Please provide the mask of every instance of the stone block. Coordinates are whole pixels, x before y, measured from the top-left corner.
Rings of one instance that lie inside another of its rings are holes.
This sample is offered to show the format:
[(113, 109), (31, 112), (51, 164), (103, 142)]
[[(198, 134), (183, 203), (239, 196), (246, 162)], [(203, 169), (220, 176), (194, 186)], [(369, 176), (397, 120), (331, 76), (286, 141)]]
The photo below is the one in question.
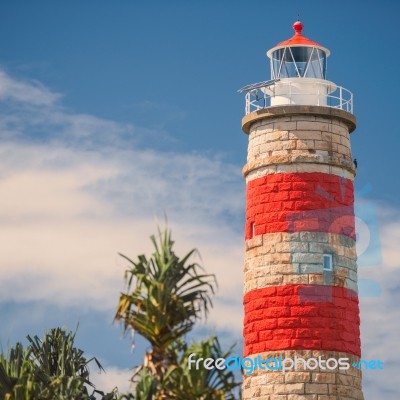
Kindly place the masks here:
[(296, 165), (288, 164), (285, 164), (281, 165), (277, 165), (276, 168), (276, 173), (292, 173), (296, 171)]
[[(350, 375), (341, 374), (337, 374), (337, 379), (336, 383), (343, 385), (349, 386), (353, 386), (354, 384), (354, 377)], [(334, 383), (336, 382), (331, 382)]]
[(322, 264), (323, 259), (322, 258), (322, 254), (304, 253), (296, 253), (292, 254), (292, 262), (297, 263), (304, 264), (302, 263), (309, 264)]
[(332, 142), (332, 133), (330, 132), (323, 131), (322, 130), (321, 135), (323, 141)]
[(246, 389), (246, 393), (244, 393), (245, 398), (248, 397), (250, 398), (259, 397), (261, 393), (261, 386), (251, 386), (250, 388)]
[(284, 149), (293, 149), (297, 148), (297, 142), (299, 141), (293, 140), (283, 140), (281, 143), (281, 148)]
[(353, 270), (357, 269), (356, 268), (356, 263), (355, 259), (349, 258), (342, 256), (337, 255), (335, 258), (335, 264), (337, 264), (339, 266), (343, 267)]
[(261, 246), (262, 246), (263, 241), (262, 240), (262, 235), (258, 235), (252, 238), (247, 240), (245, 244), (246, 248), (245, 246), (246, 250), (256, 247)]
[(308, 163), (306, 164), (300, 164), (296, 166), (296, 172), (301, 173), (315, 173), (313, 172), (330, 174), (331, 173), (329, 165)]
[(274, 265), (269, 268), (271, 268), (271, 272), (272, 276), (273, 274), (280, 275), (278, 274), (287, 275), (292, 274), (294, 273), (292, 264), (277, 264), (279, 265)]
[(293, 140), (292, 142), (296, 143), (295, 144), (295, 148), (298, 149), (314, 149), (315, 147), (315, 140)]
[(276, 150), (272, 152), (272, 156), (275, 157), (287, 156), (289, 154), (288, 151), (290, 150)]
[(262, 265), (252, 270), (252, 275), (254, 279), (264, 277), (270, 275), (271, 271), (271, 267), (268, 265)]
[(348, 130), (348, 129), (349, 128), (334, 124), (330, 124), (330, 128), (329, 130), (330, 132), (344, 136), (348, 136), (349, 135)]
[(353, 259), (355, 262), (357, 258), (356, 248), (355, 244), (354, 246), (346, 247), (342, 245), (340, 248), (343, 252), (343, 255), (348, 258)]
[(265, 374), (264, 375), (254, 376), (251, 377), (251, 386), (258, 386), (265, 385), (267, 382), (267, 378)]
[(315, 242), (328, 243), (329, 239), (328, 234), (323, 232), (300, 232), (300, 240), (304, 241)]
[(300, 264), (300, 273), (303, 274), (322, 274), (323, 272), (323, 265), (321, 264)]
[(297, 130), (309, 130), (324, 131), (328, 131), (330, 127), (330, 124), (326, 122), (321, 122), (306, 120), (302, 121), (297, 121)]
[(277, 232), (275, 233), (268, 233), (263, 235), (263, 243), (266, 245), (275, 245), (277, 244), (283, 240), (283, 235), (287, 235), (285, 233)]
[(323, 285), (325, 284), (323, 275), (321, 274), (310, 274), (308, 275), (309, 279), (309, 284), (318, 285)]
[(271, 275), (262, 278), (256, 279), (256, 280), (255, 288), (260, 288), (269, 286), (273, 286), (282, 284), (283, 280), (283, 276), (281, 275)]
[(297, 122), (295, 121), (277, 121), (279, 122), (275, 122), (274, 127), (279, 130), (295, 130), (297, 125)]
[(350, 386), (334, 385), (329, 385), (329, 394), (333, 394), (337, 395), (341, 399), (342, 399), (347, 397), (351, 399), (363, 399), (361, 391), (358, 389)]
[(328, 386), (327, 384), (311, 383), (306, 383), (305, 386), (305, 393), (310, 394), (328, 394)]
[(267, 133), (272, 132), (275, 130), (273, 122), (268, 122), (265, 120), (261, 121), (260, 120), (260, 124), (257, 126), (255, 123), (252, 127), (251, 132), (254, 130), (255, 130), (259, 133), (257, 134), (263, 134)]
[(303, 383), (311, 381), (311, 373), (309, 372), (292, 372), (290, 371), (285, 373), (285, 383), (292, 383), (301, 382)]
[(318, 373), (313, 373), (312, 376), (312, 381), (315, 383), (335, 383), (336, 381), (336, 374), (327, 372), (325, 373), (320, 372)]
[(289, 131), (289, 139), (298, 140), (322, 140), (322, 132), (320, 131), (300, 130), (293, 130)]
[(329, 140), (333, 143), (337, 144), (341, 144), (341, 138), (342, 136), (338, 134), (332, 133), (330, 133), (331, 139)]
[(341, 136), (340, 139), (340, 144), (341, 144), (349, 148), (350, 148), (350, 141), (349, 137), (343, 136)]
[(313, 253), (332, 253), (333, 250), (331, 245), (329, 243), (313, 242), (309, 242), (309, 251)]
[(341, 154), (347, 156), (345, 157), (350, 157), (350, 151), (349, 147), (347, 147), (343, 145), (339, 144), (338, 147), (338, 152)]
[(283, 139), (282, 136), (288, 137), (288, 131), (286, 130), (280, 131), (282, 130), (276, 130), (272, 132), (269, 132), (266, 137), (266, 141), (270, 142), (273, 141), (278, 141)]
[(304, 383), (289, 383), (287, 384), (275, 384), (274, 389), (274, 394), (300, 394), (304, 393)]
[(315, 153), (318, 157), (319, 155), (319, 157), (321, 161), (325, 159), (329, 159), (328, 158), (330, 155), (330, 151), (326, 150), (317, 150), (316, 148)]
[(295, 274), (293, 275), (285, 275), (283, 278), (283, 283), (286, 285), (292, 285), (307, 284), (309, 283), (308, 274)]
[(298, 232), (287, 232), (289, 233), (284, 233), (282, 239), (284, 241), (296, 242), (300, 241), (300, 233)]
[(331, 146), (330, 142), (325, 141), (321, 141), (315, 140), (314, 147), (317, 150), (331, 150)]
[[(281, 371), (277, 372), (274, 371), (270, 372), (269, 372), (266, 374), (268, 383), (284, 383), (284, 377)], [(271, 358), (268, 356), (263, 356), (262, 358), (266, 360), (266, 359)], [(271, 357), (276, 358), (275, 357), (275, 355), (271, 355)]]
[(307, 252), (308, 250), (308, 243), (304, 242), (288, 242), (289, 246), (288, 247), (288, 251), (292, 253)]

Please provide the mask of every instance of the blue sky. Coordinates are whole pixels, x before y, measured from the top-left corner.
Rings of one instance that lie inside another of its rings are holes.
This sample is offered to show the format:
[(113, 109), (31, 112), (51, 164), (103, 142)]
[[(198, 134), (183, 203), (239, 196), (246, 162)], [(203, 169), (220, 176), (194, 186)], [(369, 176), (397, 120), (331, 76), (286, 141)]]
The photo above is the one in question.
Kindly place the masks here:
[(397, 151), (400, 134), (397, 121), (398, 72), (397, 37), (400, 6), (395, 1), (287, 1), (281, 4), (262, 1), (114, 1), (1, 1), (0, 6), (0, 236), (4, 245), (0, 251), (0, 338), (3, 345), (61, 324), (74, 329), (79, 321), (78, 340), (83, 349), (100, 357), (110, 374), (100, 377), (99, 384), (110, 385), (127, 381), (128, 369), (140, 361), (144, 346), (139, 340), (135, 356), (129, 352), (129, 338), (121, 339), (121, 330), (111, 322), (119, 291), (123, 289), (123, 262), (117, 256), (118, 251), (131, 256), (150, 251), (149, 235), (155, 231), (156, 222), (166, 210), (180, 253), (198, 246), (208, 271), (216, 273), (220, 285), (216, 306), (207, 323), (197, 330), (199, 336), (218, 331), (227, 343), (240, 342), (244, 204), (244, 183), (240, 173), (246, 157), (247, 138), (240, 130), (245, 100), (236, 90), (247, 84), (269, 79), (269, 66), (264, 52), (292, 35), (292, 24), (300, 13), (305, 35), (329, 48), (328, 79), (353, 91), (358, 127), (352, 138), (353, 154), (359, 163), (356, 185), (359, 205), (368, 203), (374, 210), (371, 232), (380, 239), (379, 258), (360, 268), (360, 278), (376, 281), (382, 293), (361, 299), (363, 352), (366, 357), (382, 359), (388, 367), (381, 373), (365, 374), (365, 399), (398, 399), (398, 392), (394, 384), (399, 353), (397, 344), (400, 316), (396, 306), (400, 298), (398, 243), (400, 236), (398, 165)]

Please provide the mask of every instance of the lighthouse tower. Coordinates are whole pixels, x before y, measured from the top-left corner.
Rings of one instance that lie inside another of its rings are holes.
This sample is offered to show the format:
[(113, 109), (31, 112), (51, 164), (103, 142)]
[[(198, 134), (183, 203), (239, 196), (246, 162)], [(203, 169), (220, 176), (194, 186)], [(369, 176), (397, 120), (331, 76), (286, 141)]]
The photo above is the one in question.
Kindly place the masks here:
[(242, 121), (242, 129), (249, 136), (247, 162), (243, 169), (246, 185), (244, 321), (244, 357), (248, 358), (244, 376), (242, 399), (283, 400), (304, 400), (363, 399), (361, 387), (361, 372), (357, 366), (361, 358), (354, 216), (354, 195), (353, 182), (356, 172), (350, 148), (350, 134), (355, 128), (352, 93), (326, 79), (327, 59), (330, 54), (328, 49), (302, 35), (303, 25), (299, 20), (293, 26), (295, 33), (289, 40), (280, 43), (267, 52), (271, 69), (271, 80), (247, 86), (240, 90), (246, 93), (246, 113)]

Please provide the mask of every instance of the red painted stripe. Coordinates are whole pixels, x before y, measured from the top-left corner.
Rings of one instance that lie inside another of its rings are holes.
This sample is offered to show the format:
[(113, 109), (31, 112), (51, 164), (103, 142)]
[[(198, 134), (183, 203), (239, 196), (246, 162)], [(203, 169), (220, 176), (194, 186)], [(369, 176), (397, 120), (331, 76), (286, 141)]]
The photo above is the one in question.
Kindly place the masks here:
[(244, 296), (245, 319), (244, 324), (244, 356), (255, 354), (267, 351), (299, 349), (339, 351), (361, 356), (360, 340), (358, 296), (354, 291), (340, 287), (309, 285), (283, 285), (285, 286), (268, 287), (251, 291)]
[(335, 175), (319, 173), (290, 173), (286, 174), (271, 174), (251, 181), (247, 184), (246, 193), (246, 240), (253, 236), (253, 224), (255, 224), (255, 235), (277, 232), (315, 231), (342, 234), (355, 238), (354, 206), (354, 190), (352, 181)]

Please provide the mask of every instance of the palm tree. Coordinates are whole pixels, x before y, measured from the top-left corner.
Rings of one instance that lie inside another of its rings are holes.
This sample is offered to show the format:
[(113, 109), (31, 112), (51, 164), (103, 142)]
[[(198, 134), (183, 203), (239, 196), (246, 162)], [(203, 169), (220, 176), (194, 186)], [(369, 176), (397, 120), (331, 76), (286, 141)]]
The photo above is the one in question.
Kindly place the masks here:
[[(135, 372), (132, 379), (136, 384), (136, 392), (134, 397), (126, 397), (140, 400), (177, 399), (181, 400), (197, 398), (207, 400), (229, 399), (234, 397), (198, 396), (189, 394), (195, 392), (226, 393), (238, 385), (229, 374), (204, 375), (204, 371), (188, 372), (184, 362), (188, 347), (183, 339), (202, 315), (206, 316), (212, 304), (211, 295), (215, 292), (216, 282), (214, 275), (205, 273), (203, 268), (197, 262), (191, 262), (191, 258), (198, 252), (194, 249), (180, 259), (174, 251), (170, 232), (167, 228), (161, 232), (159, 228), (157, 237), (150, 236), (155, 250), (150, 258), (140, 254), (135, 262), (123, 254), (119, 254), (131, 264), (125, 275), (128, 291), (121, 293), (114, 320), (122, 322), (125, 332), (131, 330), (138, 333), (150, 342), (152, 348), (145, 354), (144, 363)], [(218, 353), (219, 345), (213, 338), (211, 342), (202, 342), (196, 346), (206, 346), (209, 353)], [(187, 396), (183, 391), (179, 396), (175, 387), (187, 390)], [(191, 383), (196, 382), (197, 389), (190, 387)]]
[(150, 259), (141, 254), (136, 262), (125, 256), (120, 255), (131, 264), (131, 268), (126, 271), (127, 293), (122, 293), (119, 300), (115, 319), (123, 322), (125, 332), (130, 329), (141, 335), (149, 341), (152, 348), (146, 355), (144, 365), (151, 370), (157, 379), (161, 379), (167, 370), (170, 364), (176, 362), (174, 352), (170, 350), (171, 345), (191, 330), (195, 322), (203, 313), (207, 315), (211, 303), (210, 292), (214, 294), (215, 276), (203, 273), (200, 265), (196, 263), (189, 263), (189, 259), (196, 253), (195, 248), (180, 260), (173, 250), (173, 242), (169, 231), (165, 229), (163, 233), (159, 231), (159, 237), (150, 236), (155, 249)]

